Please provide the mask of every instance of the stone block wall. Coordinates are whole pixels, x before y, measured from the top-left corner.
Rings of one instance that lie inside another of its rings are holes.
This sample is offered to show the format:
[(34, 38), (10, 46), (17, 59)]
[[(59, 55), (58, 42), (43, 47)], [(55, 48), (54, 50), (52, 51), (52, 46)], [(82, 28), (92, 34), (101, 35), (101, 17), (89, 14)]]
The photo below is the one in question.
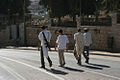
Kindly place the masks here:
[(91, 49), (96, 50), (108, 50), (108, 37), (110, 37), (111, 33), (111, 28), (113, 27), (109, 26), (83, 26), (80, 28), (88, 28), (90, 33), (91, 33), (92, 39), (92, 44)]
[[(101, 26), (103, 27), (99, 26), (95, 27), (97, 26), (83, 26), (85, 27), (80, 27), (82, 28), (86, 27), (90, 29), (90, 33), (92, 34), (93, 45), (92, 43), (91, 49), (98, 50), (107, 50), (108, 48), (108, 44), (107, 40), (108, 42), (108, 38), (110, 35), (111, 31), (111, 27)], [(48, 31), (49, 29), (52, 35), (51, 41), (51, 45), (53, 46), (55, 45), (56, 37), (57, 39), (57, 34), (55, 34), (55, 31), (59, 29), (63, 29), (65, 35), (66, 34), (68, 37), (70, 42), (69, 44), (69, 48), (72, 49), (73, 49), (74, 45), (74, 33), (78, 32), (77, 31), (77, 28), (70, 28), (56, 27), (50, 27), (49, 26)], [(37, 46), (38, 42), (38, 35), (40, 31), (39, 28), (29, 27), (27, 29), (27, 44), (33, 46)]]
[[(49, 29), (52, 35), (51, 40), (51, 46), (55, 46), (55, 43), (57, 38), (57, 34), (54, 32), (59, 29), (63, 29), (65, 35), (66, 34), (68, 37), (70, 42), (69, 46), (71, 46), (68, 48), (73, 48), (74, 46), (74, 33), (78, 30), (75, 28), (69, 28), (55, 27), (50, 27), (49, 26), (48, 31)], [(37, 46), (38, 44), (38, 35), (40, 31), (40, 29), (39, 28), (29, 27), (27, 29), (27, 44), (33, 46)]]
[[(5, 26), (6, 28), (1, 30), (0, 33), (0, 46), (12, 45), (19, 46), (23, 46), (24, 44), (24, 28), (23, 24), (20, 24), (18, 25), (19, 31), (17, 31), (17, 25)], [(17, 33), (19, 33), (19, 37), (18, 38)], [(10, 39), (10, 34), (11, 32), (11, 37)], [(10, 31), (10, 30), (11, 30), (12, 31)]]
[(120, 52), (120, 24), (117, 23), (117, 15), (118, 14), (114, 13), (112, 15), (112, 25), (111, 36), (115, 37), (114, 38), (114, 46), (113, 47), (114, 51)]
[(6, 27), (6, 29), (2, 29), (0, 32), (0, 46), (7, 45), (9, 41), (9, 27)]

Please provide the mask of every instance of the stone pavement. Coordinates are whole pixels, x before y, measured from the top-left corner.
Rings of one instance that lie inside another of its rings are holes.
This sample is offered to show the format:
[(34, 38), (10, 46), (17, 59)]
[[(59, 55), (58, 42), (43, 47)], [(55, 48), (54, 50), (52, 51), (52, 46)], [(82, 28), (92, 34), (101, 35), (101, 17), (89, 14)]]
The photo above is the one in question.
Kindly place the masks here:
[[(102, 51), (90, 51), (90, 54), (93, 55), (108, 56), (115, 57), (120, 57), (120, 53), (114, 53)], [(37, 50), (37, 47), (18, 47), (10, 46), (5, 47), (9, 49), (13, 49), (26, 50)], [(73, 50), (68, 50), (68, 53), (73, 53)], [(54, 51), (54, 48), (51, 49)]]

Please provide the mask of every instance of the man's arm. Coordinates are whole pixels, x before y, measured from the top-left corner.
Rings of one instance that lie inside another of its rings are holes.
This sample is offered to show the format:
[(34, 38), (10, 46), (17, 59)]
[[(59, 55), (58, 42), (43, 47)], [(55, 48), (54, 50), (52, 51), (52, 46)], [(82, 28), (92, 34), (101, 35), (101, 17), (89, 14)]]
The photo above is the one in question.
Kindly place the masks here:
[(56, 43), (55, 48), (55, 52), (58, 45), (58, 43)]
[(38, 51), (40, 51), (40, 49), (41, 41), (39, 39), (38, 44)]
[(66, 46), (66, 52), (68, 52), (68, 44), (70, 43), (67, 43)]
[(66, 48), (66, 52), (68, 52), (68, 47), (69, 41), (67, 35), (66, 37), (67, 41)]

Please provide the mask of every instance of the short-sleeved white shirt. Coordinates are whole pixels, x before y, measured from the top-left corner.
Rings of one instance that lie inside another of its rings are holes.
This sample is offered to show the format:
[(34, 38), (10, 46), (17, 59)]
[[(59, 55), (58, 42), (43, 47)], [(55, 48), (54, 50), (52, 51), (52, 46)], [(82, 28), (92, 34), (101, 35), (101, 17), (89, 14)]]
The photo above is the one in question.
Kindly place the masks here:
[(48, 42), (50, 42), (51, 36), (51, 35), (50, 31), (46, 30), (44, 30), (40, 32), (38, 36), (38, 37), (41, 42), (41, 46), (45, 45), (46, 42), (43, 36), (43, 31)]
[(92, 40), (91, 35), (88, 31), (87, 33), (84, 33), (85, 46), (90, 46), (92, 44)]
[(59, 35), (57, 38), (56, 43), (58, 43), (58, 46), (57, 46), (59, 50), (65, 50), (66, 48), (66, 44), (69, 43), (68, 37), (65, 35)]
[(74, 40), (76, 41), (75, 46), (85, 47), (84, 46), (84, 37), (82, 33), (80, 32), (78, 32), (74, 34)]

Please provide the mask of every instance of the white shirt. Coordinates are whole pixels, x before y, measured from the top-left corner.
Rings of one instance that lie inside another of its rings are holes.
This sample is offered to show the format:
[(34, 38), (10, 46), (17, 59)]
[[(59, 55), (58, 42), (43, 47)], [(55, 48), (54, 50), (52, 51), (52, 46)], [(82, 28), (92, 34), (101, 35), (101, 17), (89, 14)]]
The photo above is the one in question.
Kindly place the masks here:
[(46, 30), (44, 30), (40, 32), (38, 36), (38, 37), (41, 42), (41, 46), (45, 45), (46, 42), (44, 38), (43, 33), (43, 31), (48, 42), (50, 42), (51, 36), (51, 35), (50, 31)]
[(74, 34), (74, 39), (76, 42), (75, 46), (84, 47), (84, 37), (82, 33), (80, 32)]
[(92, 44), (92, 40), (91, 35), (88, 31), (87, 33), (84, 33), (85, 46), (90, 46)]
[(59, 49), (64, 50), (66, 49), (66, 44), (69, 43), (68, 37), (65, 35), (59, 35), (57, 38), (56, 43), (58, 43), (58, 49), (61, 50)]

